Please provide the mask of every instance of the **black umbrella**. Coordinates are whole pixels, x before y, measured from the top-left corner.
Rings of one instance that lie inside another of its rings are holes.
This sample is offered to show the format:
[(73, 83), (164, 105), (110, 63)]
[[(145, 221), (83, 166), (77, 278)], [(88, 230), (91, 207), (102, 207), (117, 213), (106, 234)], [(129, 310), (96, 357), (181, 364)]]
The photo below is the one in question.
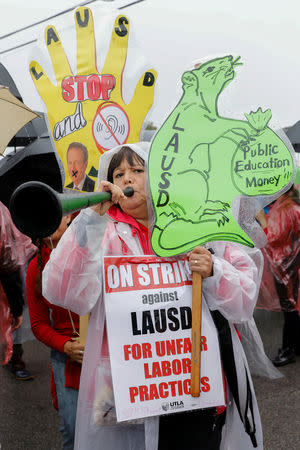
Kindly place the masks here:
[[(63, 183), (62, 179), (63, 169), (62, 165), (56, 152), (53, 147), (49, 138), (45, 118), (43, 113), (37, 113), (41, 116), (34, 119), (18, 131), (8, 144), (9, 147), (25, 147), (7, 155), (0, 160), (0, 200), (8, 207), (12, 193), (19, 185), (29, 181), (40, 181), (46, 183), (58, 192), (62, 192), (63, 188)], [(3, 64), (0, 63), (0, 85), (7, 86), (12, 94), (22, 102), (23, 100), (13, 79)]]
[(49, 135), (44, 115), (45, 114), (41, 112), (36, 112), (41, 116), (34, 119), (23, 127), (10, 141), (7, 146), (16, 148), (17, 147), (25, 147), (39, 137), (42, 138), (49, 137)]
[(300, 144), (300, 120), (298, 121), (286, 131), (286, 133), (291, 143), (294, 145)]
[(62, 177), (63, 169), (62, 165), (55, 151), (49, 138), (38, 138), (24, 149), (22, 149), (14, 153), (7, 155), (0, 160), (0, 200), (8, 207), (12, 193), (19, 185), (29, 181), (40, 181), (50, 186), (58, 192), (63, 192), (63, 181)]
[[(48, 137), (48, 132), (44, 114), (40, 112), (36, 112), (41, 117), (37, 117), (20, 129), (7, 145), (9, 147), (22, 147), (26, 146), (32, 142), (39, 137)], [(0, 85), (8, 87), (10, 92), (20, 101), (23, 102), (22, 97), (13, 79), (8, 71), (3, 64), (0, 63)]]

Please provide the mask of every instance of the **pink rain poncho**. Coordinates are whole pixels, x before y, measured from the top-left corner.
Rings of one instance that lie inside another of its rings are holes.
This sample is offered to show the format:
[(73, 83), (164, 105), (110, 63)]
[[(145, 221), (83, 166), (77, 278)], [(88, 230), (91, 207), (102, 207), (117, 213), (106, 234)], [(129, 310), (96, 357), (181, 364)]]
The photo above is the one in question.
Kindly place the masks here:
[[(0, 277), (4, 278), (14, 272), (21, 269), (35, 252), (36, 248), (32, 243), (30, 238), (24, 235), (17, 229), (13, 223), (9, 212), (5, 205), (0, 202)], [(12, 317), (10, 305), (1, 283), (0, 284), (0, 364), (6, 364), (10, 359), (12, 352), (12, 347), (13, 343), (12, 336)]]

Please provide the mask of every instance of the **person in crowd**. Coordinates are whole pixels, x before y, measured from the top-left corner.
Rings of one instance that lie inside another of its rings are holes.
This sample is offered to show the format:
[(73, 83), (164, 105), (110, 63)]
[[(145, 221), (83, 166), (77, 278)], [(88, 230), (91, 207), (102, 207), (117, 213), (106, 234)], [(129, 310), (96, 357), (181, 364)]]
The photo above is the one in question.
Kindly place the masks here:
[[(112, 199), (81, 212), (72, 223), (53, 252), (43, 272), (43, 294), (50, 302), (71, 309), (81, 315), (91, 312), (78, 404), (75, 448), (88, 450), (101, 449), (125, 450), (134, 449), (210, 449), (229, 448), (242, 449), (263, 448), (261, 424), (253, 386), (246, 359), (233, 322), (248, 320), (252, 316), (258, 290), (257, 283), (262, 258), (259, 250), (252, 250), (256, 258), (251, 258), (238, 244), (213, 242), (209, 243), (210, 251), (203, 247), (197, 247), (188, 254), (190, 271), (197, 272), (203, 277), (203, 296), (213, 314), (215, 326), (214, 333), (219, 334), (221, 356), (226, 378), (227, 404), (225, 408), (211, 408), (144, 419), (119, 423), (116, 420), (111, 378), (102, 289), (103, 283), (101, 267), (102, 255), (130, 255), (153, 254), (149, 241), (149, 229), (151, 225), (151, 209), (147, 203), (148, 195), (146, 168), (149, 146), (146, 142), (117, 147), (101, 155), (98, 175), (100, 182), (98, 190), (112, 192)], [(129, 199), (124, 196), (123, 189), (129, 186), (133, 187), (134, 193)], [(103, 214), (109, 217), (105, 234), (102, 240)], [(106, 397), (101, 400), (96, 396), (105, 389)], [(234, 385), (236, 381), (245, 388), (235, 390)], [(176, 434), (175, 429), (184, 431)]]
[[(291, 186), (291, 188), (281, 196), (266, 209), (266, 215), (263, 211), (259, 214), (258, 218), (267, 235), (268, 243), (263, 250), (264, 255), (273, 275), (273, 278), (275, 290), (272, 299), (268, 301), (268, 297), (263, 290), (260, 301), (260, 307), (268, 309), (274, 308), (274, 297), (278, 298), (284, 319), (282, 339), (282, 346), (278, 351), (276, 357), (272, 360), (275, 366), (283, 366), (287, 364), (295, 362), (296, 356), (300, 354), (300, 320), (299, 289), (300, 263), (300, 205), (299, 192), (295, 186)], [(263, 283), (265, 291), (271, 283)]]
[(34, 378), (32, 374), (27, 370), (22, 357), (23, 349), (21, 344), (13, 344), (13, 339), (12, 332), (20, 328), (22, 324), (22, 316), (24, 301), (24, 286), (21, 273), (23, 267), (34, 254), (36, 249), (31, 240), (31, 239), (19, 232), (12, 221), (9, 211), (4, 204), (0, 202), (0, 231), (1, 235), (0, 250), (0, 325), (1, 361), (13, 374), (17, 380), (30, 380)]
[(56, 306), (50, 305), (42, 295), (42, 271), (49, 258), (51, 252), (56, 246), (61, 236), (66, 229), (71, 216), (64, 216), (58, 229), (48, 238), (37, 241), (38, 252), (34, 259), (29, 264), (26, 278), (27, 290), (27, 298), (32, 330), (36, 338), (51, 348), (51, 391), (54, 405), (58, 410), (61, 417), (61, 430), (63, 441), (63, 448), (70, 450), (74, 448), (74, 439), (77, 403), (81, 367), (84, 351), (84, 346), (78, 342), (79, 330), (79, 317), (69, 310)]
[(81, 143), (77, 142), (72, 142), (69, 146), (67, 152), (67, 161), (68, 171), (71, 178), (72, 182), (65, 187), (88, 192), (93, 192), (95, 187), (95, 183), (86, 173), (87, 166), (88, 162), (88, 151), (86, 147)]

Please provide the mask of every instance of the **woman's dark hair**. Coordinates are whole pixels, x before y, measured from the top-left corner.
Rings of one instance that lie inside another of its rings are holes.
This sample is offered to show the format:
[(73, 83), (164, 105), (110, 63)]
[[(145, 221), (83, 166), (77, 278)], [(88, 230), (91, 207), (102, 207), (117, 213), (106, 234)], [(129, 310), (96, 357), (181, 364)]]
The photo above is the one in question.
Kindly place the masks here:
[(112, 183), (113, 183), (113, 173), (116, 168), (120, 165), (124, 158), (126, 160), (130, 166), (134, 166), (135, 163), (141, 164), (144, 166), (145, 164), (144, 160), (128, 146), (123, 146), (120, 150), (119, 152), (115, 153), (110, 162), (108, 169), (107, 176), (107, 180)]
[(285, 194), (289, 194), (290, 197), (295, 203), (300, 204), (300, 199), (299, 192), (296, 186), (294, 185), (293, 184), (290, 188)]

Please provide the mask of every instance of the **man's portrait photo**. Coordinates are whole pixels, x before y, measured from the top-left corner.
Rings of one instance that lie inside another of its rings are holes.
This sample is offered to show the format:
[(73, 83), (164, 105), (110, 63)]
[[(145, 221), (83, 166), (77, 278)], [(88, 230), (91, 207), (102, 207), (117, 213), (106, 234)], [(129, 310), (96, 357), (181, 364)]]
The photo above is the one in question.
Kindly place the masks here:
[(67, 159), (68, 171), (72, 181), (69, 185), (65, 187), (83, 191), (90, 192), (94, 192), (95, 182), (84, 172), (86, 172), (88, 161), (88, 151), (86, 147), (81, 143), (77, 142), (72, 142), (69, 146), (67, 152)]

